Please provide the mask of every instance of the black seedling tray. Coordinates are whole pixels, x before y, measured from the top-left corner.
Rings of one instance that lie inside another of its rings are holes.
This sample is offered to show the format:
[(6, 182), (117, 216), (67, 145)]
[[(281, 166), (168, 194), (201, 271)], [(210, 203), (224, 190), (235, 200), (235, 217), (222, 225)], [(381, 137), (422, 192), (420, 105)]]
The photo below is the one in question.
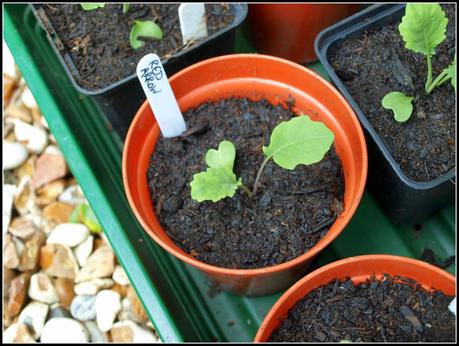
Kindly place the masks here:
[(348, 101), (356, 113), (364, 129), (367, 142), (369, 164), (368, 185), (381, 207), (392, 222), (399, 224), (409, 224), (418, 223), (430, 216), (437, 211), (454, 202), (455, 180), (455, 168), (441, 176), (429, 182), (418, 182), (411, 179), (404, 174), (399, 165), (395, 160), (384, 141), (376, 132), (367, 118), (349, 92), (330, 64), (328, 57), (330, 51), (337, 48), (347, 40), (361, 36), (367, 30), (376, 29), (399, 20), (404, 14), (405, 5), (374, 5), (322, 31), (316, 39), (315, 44), (316, 54), (335, 85)]

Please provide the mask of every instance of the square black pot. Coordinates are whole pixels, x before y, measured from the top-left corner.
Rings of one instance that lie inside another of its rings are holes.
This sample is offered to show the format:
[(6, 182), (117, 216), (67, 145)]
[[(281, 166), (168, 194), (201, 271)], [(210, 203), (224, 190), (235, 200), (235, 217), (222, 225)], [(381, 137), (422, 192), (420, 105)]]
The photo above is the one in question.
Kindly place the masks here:
[[(31, 5), (39, 23), (47, 33), (47, 37), (60, 60), (69, 78), (76, 89), (84, 95), (92, 97), (112, 125), (114, 129), (124, 141), (131, 122), (137, 111), (146, 98), (141, 86), (135, 73), (102, 89), (96, 90), (88, 90), (77, 83), (75, 77), (78, 73), (70, 55), (65, 51), (62, 43), (43, 10), (38, 7)], [(172, 54), (170, 58), (163, 59), (162, 63), (169, 78), (182, 69), (195, 63), (209, 58), (232, 53), (234, 48), (236, 30), (243, 22), (247, 16), (248, 9), (246, 4), (230, 4), (234, 17), (233, 22), (221, 30), (210, 35), (187, 49)]]
[(410, 224), (419, 223), (441, 209), (453, 203), (455, 194), (455, 168), (431, 181), (425, 182), (417, 182), (406, 176), (390, 152), (387, 146), (371, 125), (369, 121), (336, 73), (329, 62), (328, 55), (331, 50), (341, 45), (344, 41), (361, 36), (366, 30), (379, 28), (401, 19), (405, 12), (405, 5), (374, 5), (325, 29), (317, 37), (315, 43), (316, 54), (336, 87), (348, 101), (356, 113), (364, 129), (367, 142), (369, 163), (368, 186), (381, 207), (393, 223), (400, 224)]

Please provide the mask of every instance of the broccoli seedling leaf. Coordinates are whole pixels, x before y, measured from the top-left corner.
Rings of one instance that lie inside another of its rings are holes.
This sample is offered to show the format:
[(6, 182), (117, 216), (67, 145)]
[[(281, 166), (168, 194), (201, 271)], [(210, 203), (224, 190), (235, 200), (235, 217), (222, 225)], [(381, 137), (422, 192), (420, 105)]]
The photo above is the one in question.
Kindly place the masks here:
[(452, 78), (451, 79), (451, 83), (455, 91), (456, 91), (456, 56), (455, 56), (450, 66), (448, 67), (444, 70), (447, 76), (446, 79)]
[(205, 161), (208, 166), (212, 168), (226, 168), (231, 171), (233, 170), (234, 163), (236, 152), (234, 145), (228, 141), (221, 141), (219, 145), (218, 150), (212, 149), (208, 150), (207, 155), (206, 153)]
[(320, 161), (332, 145), (334, 138), (334, 133), (321, 122), (313, 121), (306, 115), (302, 115), (283, 122), (275, 127), (271, 135), (269, 147), (263, 146), (263, 150), (268, 159), (272, 157), (275, 163), (286, 169), (292, 170), (299, 164), (309, 165)]
[(382, 106), (386, 109), (392, 110), (394, 114), (395, 120), (399, 122), (403, 122), (407, 121), (410, 117), (412, 113), (413, 109), (412, 101), (414, 98), (406, 95), (400, 92), (390, 92), (384, 96), (382, 102)]
[(421, 53), (428, 56), (431, 56), (435, 54), (435, 47), (443, 41), (446, 37), (445, 33), (448, 20), (444, 12), (438, 3), (432, 4), (419, 4), (411, 3), (406, 5), (406, 9), (405, 14), (399, 26), (399, 31), (405, 43), (406, 48), (411, 50), (417, 53)]
[(90, 10), (94, 10), (99, 8), (103, 8), (105, 5), (105, 3), (80, 3), (81, 7), (85, 10), (87, 11)]
[(153, 21), (147, 21), (135, 20), (132, 28), (130, 34), (130, 43), (133, 49), (137, 49), (143, 47), (145, 42), (139, 38), (141, 37), (156, 39), (163, 39), (163, 34), (162, 29)]
[(191, 188), (191, 197), (198, 202), (202, 202), (206, 200), (211, 200), (212, 202), (216, 202), (225, 197), (233, 197), (238, 187), (242, 185), (242, 178), (238, 180), (233, 172), (227, 168), (219, 167), (221, 168), (209, 168), (204, 172), (197, 173), (193, 176), (193, 180), (190, 184)]

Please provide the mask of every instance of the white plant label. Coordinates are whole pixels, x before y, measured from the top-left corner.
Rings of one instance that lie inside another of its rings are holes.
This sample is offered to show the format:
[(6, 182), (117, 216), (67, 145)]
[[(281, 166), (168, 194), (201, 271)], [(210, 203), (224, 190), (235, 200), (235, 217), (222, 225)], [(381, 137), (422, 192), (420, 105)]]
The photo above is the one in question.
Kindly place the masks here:
[(456, 298), (454, 298), (451, 302), (448, 307), (451, 312), (455, 314), (453, 315), (456, 315)]
[(137, 76), (147, 97), (148, 101), (153, 112), (161, 132), (164, 137), (175, 137), (181, 135), (187, 128), (183, 117), (174, 94), (172, 90), (163, 66), (159, 57), (155, 54), (146, 54), (139, 62), (137, 66)]
[(187, 44), (190, 40), (196, 40), (208, 36), (207, 25), (205, 11), (205, 7), (204, 3), (182, 3), (179, 7), (178, 12), (182, 36), (183, 44)]

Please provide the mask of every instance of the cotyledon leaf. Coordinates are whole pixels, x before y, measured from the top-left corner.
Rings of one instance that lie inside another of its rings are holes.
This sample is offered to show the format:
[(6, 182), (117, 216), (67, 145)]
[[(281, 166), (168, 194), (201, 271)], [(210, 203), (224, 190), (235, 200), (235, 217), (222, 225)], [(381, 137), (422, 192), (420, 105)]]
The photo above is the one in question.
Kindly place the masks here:
[(268, 157), (272, 156), (276, 164), (286, 169), (292, 170), (299, 164), (304, 164), (309, 165), (320, 161), (332, 145), (334, 138), (334, 133), (321, 122), (312, 120), (306, 114), (292, 118), (291, 120), (282, 122), (275, 127), (271, 135), (269, 147), (263, 147), (264, 154)]
[(208, 166), (212, 168), (226, 168), (230, 170), (233, 169), (236, 152), (234, 144), (229, 141), (225, 140), (220, 142), (217, 150), (213, 149), (208, 150), (207, 155), (206, 153), (205, 161)]
[(382, 102), (382, 106), (387, 109), (392, 110), (394, 114), (395, 120), (399, 122), (403, 122), (407, 121), (410, 117), (412, 113), (413, 109), (412, 101), (414, 98), (406, 95), (400, 92), (390, 92), (384, 96)]
[(190, 184), (191, 188), (191, 197), (198, 202), (202, 202), (208, 200), (215, 202), (225, 197), (233, 197), (237, 189), (242, 183), (241, 178), (237, 179), (234, 173), (226, 168), (209, 168), (204, 172), (197, 173), (193, 176), (193, 180)]

